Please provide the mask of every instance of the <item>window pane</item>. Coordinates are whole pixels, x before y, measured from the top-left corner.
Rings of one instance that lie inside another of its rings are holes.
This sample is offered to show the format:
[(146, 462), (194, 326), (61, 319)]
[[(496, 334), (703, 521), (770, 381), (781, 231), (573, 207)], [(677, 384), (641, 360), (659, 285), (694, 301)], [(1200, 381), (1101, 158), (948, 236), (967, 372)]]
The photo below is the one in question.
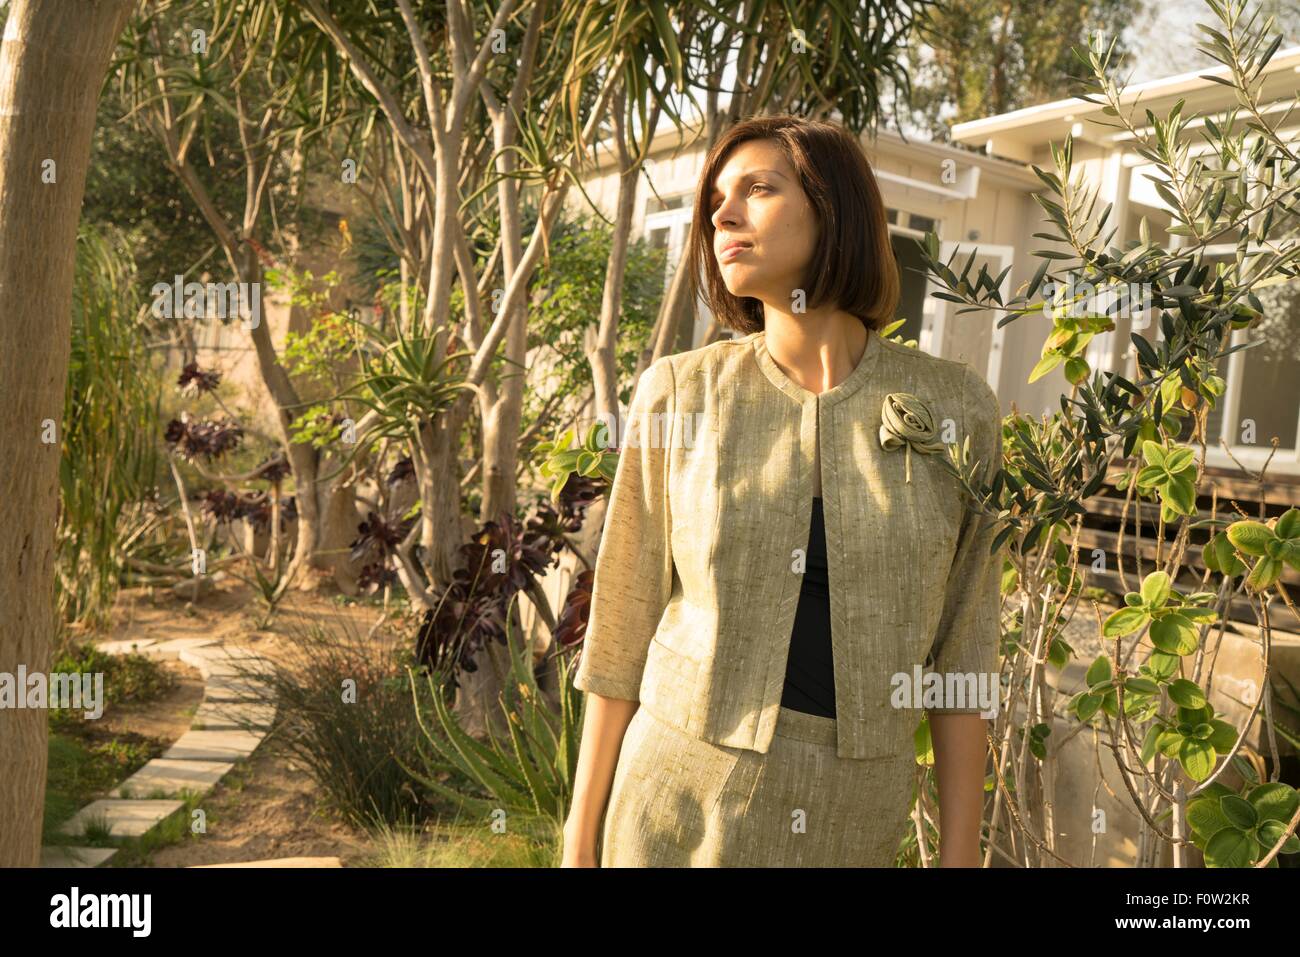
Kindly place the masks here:
[(1264, 306), (1264, 317), (1247, 334), (1249, 341), (1259, 343), (1241, 352), (1243, 369), (1241, 388), (1240, 420), (1234, 439), (1235, 443), (1242, 443), (1244, 425), (1251, 419), (1255, 425), (1254, 444), (1266, 449), (1274, 436), (1278, 437), (1280, 449), (1295, 450), (1297, 425), (1300, 419), (1300, 283), (1293, 282), (1259, 291), (1259, 297)]
[(906, 323), (892, 334), (902, 336), (906, 340), (919, 339), (922, 325), (926, 285), (926, 278), (923, 259), (916, 241), (909, 237), (891, 234), (891, 246), (898, 266), (901, 290), (895, 318), (906, 318)]
[(917, 231), (926, 232), (935, 230), (935, 219), (930, 217), (921, 216), (914, 214), (910, 214), (909, 219), (909, 227)]

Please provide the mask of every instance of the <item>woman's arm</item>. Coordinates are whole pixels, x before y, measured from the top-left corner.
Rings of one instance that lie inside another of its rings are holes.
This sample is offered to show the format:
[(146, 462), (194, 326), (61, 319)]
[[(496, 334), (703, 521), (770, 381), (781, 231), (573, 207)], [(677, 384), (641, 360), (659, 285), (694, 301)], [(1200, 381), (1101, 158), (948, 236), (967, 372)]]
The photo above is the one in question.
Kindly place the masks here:
[[(997, 522), (971, 505), (964, 519), (945, 592), (936, 641), (930, 652), (934, 670), (942, 676), (945, 688), (951, 676), (974, 678), (979, 689), (985, 685), (981, 675), (997, 677), (999, 667), (1002, 549), (991, 549), (1000, 527)], [(980, 712), (987, 709), (996, 712), (996, 698), (990, 701), (949, 700), (941, 707), (927, 709), (935, 758), (940, 810), (940, 867), (980, 866), (979, 847), (987, 753), (987, 721)], [(980, 461), (979, 484), (990, 487), (1002, 463), (1002, 426), (999, 402), (995, 393), (974, 370), (968, 368), (962, 403), (973, 457)], [(994, 696), (1001, 692), (994, 682)]]
[(627, 727), (639, 706), (639, 702), (587, 693), (582, 735), (574, 782), (574, 800), (564, 825), (562, 867), (597, 867), (596, 846), (621, 746)]
[(675, 438), (675, 379), (669, 356), (650, 365), (635, 389), (609, 499), (594, 575), (587, 626), (573, 687), (586, 693), (582, 738), (575, 773), (573, 803), (564, 826), (565, 847), (561, 866), (595, 866), (595, 851), (600, 825), (626, 730), (639, 704), (639, 690), (651, 641), (671, 595), (673, 568), (671, 553), (671, 514), (668, 493), (669, 450)]
[(987, 721), (978, 714), (946, 713), (935, 712), (929, 716), (939, 798), (940, 834), (940, 867), (980, 867), (980, 830), (983, 813), (987, 744)]

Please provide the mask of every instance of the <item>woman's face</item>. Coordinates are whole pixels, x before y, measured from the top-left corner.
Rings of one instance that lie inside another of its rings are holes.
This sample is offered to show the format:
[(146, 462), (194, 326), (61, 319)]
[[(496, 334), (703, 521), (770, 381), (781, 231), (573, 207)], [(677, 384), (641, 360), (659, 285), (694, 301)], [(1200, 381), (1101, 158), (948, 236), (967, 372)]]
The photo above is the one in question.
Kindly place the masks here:
[[(796, 174), (780, 148), (773, 140), (750, 140), (737, 145), (716, 175), (710, 200), (714, 230), (713, 250), (724, 283), (732, 296), (749, 297), (789, 310), (795, 289), (800, 286), (817, 239), (818, 222), (814, 209), (800, 185)], [(736, 242), (742, 244), (740, 249), (725, 249)]]

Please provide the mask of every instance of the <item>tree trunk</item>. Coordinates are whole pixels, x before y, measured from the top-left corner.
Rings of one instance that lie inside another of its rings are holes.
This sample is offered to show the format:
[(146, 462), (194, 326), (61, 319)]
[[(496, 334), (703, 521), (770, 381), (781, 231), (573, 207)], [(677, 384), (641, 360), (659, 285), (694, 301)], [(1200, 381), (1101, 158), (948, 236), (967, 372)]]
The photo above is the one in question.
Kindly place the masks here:
[[(0, 632), (0, 671), (15, 675), (20, 665), (30, 673), (48, 672), (54, 627), (55, 532), (61, 440), (42, 441), (62, 420), (70, 348), (71, 304), (76, 238), (98, 98), (113, 48), (133, 6), (129, 0), (15, 0), (10, 9), (0, 48), (0, 386), (7, 408), (0, 426), (0, 605), (6, 621)], [(39, 859), (47, 761), (47, 715), (43, 709), (0, 709), (0, 867), (37, 866)]]

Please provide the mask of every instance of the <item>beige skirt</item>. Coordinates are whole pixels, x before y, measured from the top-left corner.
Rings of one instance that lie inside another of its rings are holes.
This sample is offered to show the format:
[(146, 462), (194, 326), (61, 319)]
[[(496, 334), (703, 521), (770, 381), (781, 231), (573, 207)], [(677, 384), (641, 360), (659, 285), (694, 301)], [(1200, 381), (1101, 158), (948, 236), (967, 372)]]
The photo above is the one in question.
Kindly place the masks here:
[(917, 767), (911, 752), (882, 758), (848, 759), (836, 755), (836, 720), (782, 708), (768, 754), (718, 745), (691, 737), (659, 720), (643, 706), (637, 709), (624, 736), (602, 830), (600, 856), (601, 867), (892, 867), (908, 825)]

